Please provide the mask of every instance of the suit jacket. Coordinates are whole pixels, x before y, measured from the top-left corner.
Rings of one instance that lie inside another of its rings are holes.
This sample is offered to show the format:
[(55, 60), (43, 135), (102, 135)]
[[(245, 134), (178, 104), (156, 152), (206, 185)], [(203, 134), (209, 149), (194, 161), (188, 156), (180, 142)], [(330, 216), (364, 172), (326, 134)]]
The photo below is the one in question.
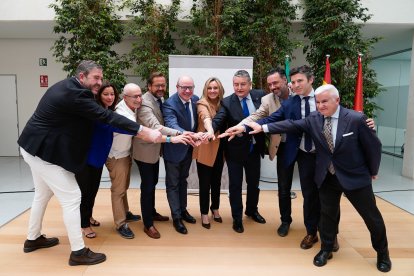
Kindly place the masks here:
[(311, 135), (315, 145), (316, 153), (316, 164), (315, 181), (319, 188), (322, 184), (328, 171), (328, 167), (331, 161), (335, 169), (335, 173), (342, 187), (347, 190), (352, 190), (361, 188), (371, 184), (371, 176), (377, 175), (379, 169), (381, 157), (381, 143), (374, 131), (367, 126), (365, 115), (355, 111), (340, 107), (335, 146), (333, 153), (330, 151), (323, 132), (324, 116), (317, 112), (313, 112), (306, 118), (298, 121), (288, 120), (282, 122), (269, 124), (268, 126), (271, 133), (293, 132), (298, 133), (307, 132)]
[[(238, 96), (235, 93), (223, 99), (220, 110), (213, 119), (213, 125), (214, 131), (216, 131), (229, 128), (238, 124), (245, 118)], [(230, 141), (224, 144), (225, 156), (227, 160), (242, 161), (247, 160), (249, 154), (249, 150), (252, 140), (252, 136), (244, 132), (241, 136), (237, 136)], [(262, 157), (264, 156), (265, 142), (264, 133), (253, 135), (256, 142), (255, 147)], [(250, 93), (254, 106), (258, 109), (261, 103), (261, 98), (266, 94), (261, 90), (251, 90)]]
[[(195, 123), (192, 129), (191, 126), (191, 122), (187, 122), (185, 106), (182, 102), (177, 93), (176, 93), (163, 103), (163, 114), (164, 118), (165, 126), (182, 132), (187, 131), (192, 131), (194, 132), (197, 128), (197, 111), (196, 104), (199, 99), (198, 96), (193, 95), (191, 99), (191, 105), (193, 113), (194, 122)], [(164, 151), (163, 156), (166, 161), (177, 163), (182, 161), (186, 157), (188, 150), (192, 151), (192, 146), (182, 144), (178, 144), (166, 143), (164, 146)]]
[[(154, 97), (149, 91), (143, 95), (142, 99), (142, 103), (141, 107), (137, 109), (136, 114), (136, 119), (138, 123), (147, 127), (154, 129), (158, 129), (162, 127), (161, 132), (164, 135), (168, 135), (175, 136), (178, 131), (164, 126), (164, 121), (163, 116), (158, 103)], [(154, 164), (158, 161), (161, 155), (162, 144), (158, 143), (150, 143), (136, 137), (133, 140), (133, 158), (136, 160), (147, 163)]]
[[(279, 98), (272, 93), (270, 93), (261, 98), (261, 104), (259, 108), (252, 114), (241, 122), (243, 125), (249, 122), (255, 122), (268, 116), (279, 109), (281, 105)], [(281, 134), (271, 134), (270, 137), (268, 148), (269, 155), (269, 159), (272, 160), (275, 158), (281, 139)]]
[[(280, 108), (275, 112), (268, 117), (257, 121), (261, 125), (284, 120), (289, 119), (294, 120), (298, 120), (302, 119), (301, 110), (301, 99), (297, 94), (282, 103)], [(300, 144), (302, 136), (302, 134), (291, 133), (287, 133), (286, 137), (285, 150), (286, 154), (284, 156), (283, 163), (286, 168), (293, 163), (296, 159)]]
[(85, 166), (87, 157), (88, 150), (90, 146), (93, 128), (93, 121), (97, 120), (120, 128), (136, 134), (139, 129), (140, 125), (97, 104), (95, 100), (92, 92), (81, 85), (76, 78), (72, 77), (59, 82), (50, 87), (42, 97), (34, 113), (27, 123), (18, 140), (18, 144), (29, 153), (34, 156), (37, 156), (43, 160), (62, 167), (65, 169), (74, 173), (78, 172)]

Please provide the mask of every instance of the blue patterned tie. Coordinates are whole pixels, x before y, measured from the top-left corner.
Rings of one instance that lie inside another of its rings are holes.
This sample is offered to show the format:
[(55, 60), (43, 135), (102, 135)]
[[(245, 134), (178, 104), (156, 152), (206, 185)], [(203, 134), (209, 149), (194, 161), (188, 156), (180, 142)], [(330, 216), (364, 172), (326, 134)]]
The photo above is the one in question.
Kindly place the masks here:
[[(242, 99), (242, 104), (243, 114), (245, 118), (249, 116), (250, 114), (247, 104), (247, 99), (246, 97)], [(251, 140), (250, 143), (250, 147), (249, 152), (251, 153), (253, 150), (253, 144)]]
[[(304, 147), (307, 152), (310, 152), (312, 149), (312, 140), (310, 134), (306, 133), (305, 134), (305, 147)], [(308, 117), (310, 113), (310, 108), (309, 99), (310, 97), (308, 96), (303, 98), (305, 101), (305, 117)]]
[(189, 130), (192, 130), (192, 122), (191, 118), (190, 105), (189, 107), (190, 102), (186, 102), (185, 104), (186, 114), (187, 121), (189, 122), (190, 128)]

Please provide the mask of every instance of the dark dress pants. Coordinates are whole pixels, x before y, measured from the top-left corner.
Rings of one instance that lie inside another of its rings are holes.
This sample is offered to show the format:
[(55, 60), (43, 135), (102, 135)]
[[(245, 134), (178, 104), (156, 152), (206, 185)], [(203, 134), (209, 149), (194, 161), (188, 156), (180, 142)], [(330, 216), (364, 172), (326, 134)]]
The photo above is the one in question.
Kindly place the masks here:
[(177, 163), (171, 162), (165, 160), (166, 178), (166, 189), (167, 197), (169, 204), (171, 212), (172, 219), (181, 219), (181, 213), (185, 211), (187, 206), (187, 179), (189, 175), (189, 171), (192, 161), (192, 150), (188, 150), (185, 158), (181, 161)]
[(217, 153), (216, 159), (212, 167), (197, 162), (197, 169), (199, 181), (199, 198), (200, 210), (201, 214), (207, 215), (209, 211), (210, 195), (210, 189), (211, 191), (211, 204), (210, 208), (214, 210), (219, 209), (220, 202), (220, 198), (221, 180), (224, 162), (223, 153), (221, 144)]
[(363, 188), (349, 191), (344, 190), (340, 184), (336, 176), (328, 173), (322, 185), (319, 190), (321, 206), (321, 215), (319, 227), (320, 234), (322, 245), (321, 250), (332, 251), (333, 246), (338, 226), (338, 219), (340, 207), (340, 200), (343, 192), (363, 219), (370, 233), (372, 246), (379, 253), (385, 253), (388, 249), (388, 245), (384, 221), (380, 212), (376, 205), (376, 201), (373, 192), (371, 184)]
[(81, 227), (84, 228), (90, 227), (90, 219), (92, 215), (96, 196), (99, 189), (103, 167), (99, 168), (94, 167), (89, 165), (86, 165), (81, 172), (74, 174), (81, 191), (81, 200), (80, 209), (81, 223)]
[(307, 232), (307, 234), (316, 235), (320, 216), (320, 211), (319, 192), (316, 184), (314, 181), (315, 168), (316, 160), (315, 162), (316, 154), (314, 153), (308, 153), (303, 151), (299, 149), (298, 151), (297, 158), (301, 188), (304, 200), (303, 205), (303, 210), (304, 222)]
[(143, 220), (144, 225), (147, 229), (153, 226), (153, 216), (156, 212), (155, 207), (155, 194), (156, 186), (158, 182), (159, 174), (159, 161), (153, 164), (149, 163), (141, 162), (142, 161), (135, 160), (139, 170), (141, 178), (141, 193), (140, 197), (141, 209)]
[(254, 149), (248, 156), (247, 160), (242, 161), (234, 160), (226, 160), (228, 168), (229, 180), (229, 184), (230, 202), (233, 219), (242, 220), (243, 210), (242, 193), (243, 171), (243, 167), (245, 172), (247, 185), (246, 204), (246, 209), (245, 213), (249, 215), (257, 212), (258, 208), (259, 195), (260, 165), (261, 158), (259, 153)]
[(277, 164), (278, 186), (278, 194), (279, 210), (282, 222), (289, 223), (289, 225), (292, 221), (291, 212), (291, 191), (292, 183), (294, 168), (295, 163), (285, 167), (284, 161), (286, 153), (285, 148), (285, 143), (281, 142), (278, 149), (277, 154)]

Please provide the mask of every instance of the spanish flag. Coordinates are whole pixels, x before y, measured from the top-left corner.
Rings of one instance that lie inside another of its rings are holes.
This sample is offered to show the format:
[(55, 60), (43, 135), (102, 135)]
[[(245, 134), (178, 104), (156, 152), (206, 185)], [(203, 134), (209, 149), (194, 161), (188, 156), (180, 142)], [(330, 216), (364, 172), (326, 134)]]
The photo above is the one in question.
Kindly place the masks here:
[(330, 55), (326, 55), (326, 65), (324, 77), (323, 81), (323, 85), (327, 84), (331, 84), (331, 79), (330, 64), (329, 59)]
[(358, 67), (356, 80), (356, 84), (354, 102), (354, 110), (359, 112), (363, 112), (363, 86), (362, 67), (362, 58), (361, 60), (362, 54), (359, 54), (358, 59)]

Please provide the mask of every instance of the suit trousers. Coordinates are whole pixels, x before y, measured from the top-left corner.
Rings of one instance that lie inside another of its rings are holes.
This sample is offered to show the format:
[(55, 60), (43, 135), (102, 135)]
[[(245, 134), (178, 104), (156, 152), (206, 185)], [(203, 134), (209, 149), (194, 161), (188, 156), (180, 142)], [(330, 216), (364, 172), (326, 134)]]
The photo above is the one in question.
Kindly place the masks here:
[(277, 164), (278, 186), (278, 196), (279, 210), (282, 222), (289, 223), (289, 225), (292, 221), (291, 212), (291, 191), (293, 175), (295, 163), (287, 166), (282, 162), (286, 158), (285, 155), (287, 154), (285, 150), (285, 143), (281, 142), (278, 149), (277, 156)]
[(319, 190), (321, 206), (321, 215), (319, 227), (321, 240), (321, 250), (332, 251), (333, 246), (338, 226), (338, 219), (341, 196), (343, 192), (363, 219), (370, 233), (372, 246), (379, 253), (385, 253), (388, 249), (388, 245), (384, 221), (380, 212), (376, 205), (376, 201), (372, 189), (372, 185), (368, 185), (365, 187), (360, 189), (348, 191), (343, 189), (336, 176), (328, 173), (322, 185)]
[(93, 209), (95, 201), (96, 196), (99, 189), (103, 167), (99, 168), (94, 167), (89, 165), (86, 165), (83, 170), (75, 174), (75, 177), (81, 191), (82, 197), (80, 206), (81, 222), (81, 227), (84, 228), (90, 227), (90, 218), (92, 217)]
[(177, 163), (171, 162), (165, 160), (166, 178), (166, 189), (167, 197), (171, 212), (172, 219), (181, 219), (181, 213), (185, 211), (187, 207), (187, 179), (189, 175), (189, 171), (192, 161), (192, 150), (188, 150), (186, 155), (184, 159)]
[(302, 193), (304, 199), (303, 206), (303, 210), (304, 222), (307, 232), (307, 234), (316, 235), (320, 216), (320, 210), (319, 193), (317, 185), (314, 181), (315, 170), (316, 162), (316, 153), (311, 153), (305, 152), (299, 149), (298, 151), (297, 158), (299, 174), (300, 181)]
[(247, 186), (246, 203), (246, 207), (245, 214), (250, 215), (258, 210), (259, 193), (260, 193), (259, 187), (260, 175), (260, 154), (254, 149), (248, 156), (247, 160), (242, 161), (230, 160), (226, 160), (228, 168), (229, 180), (229, 193), (232, 216), (233, 220), (242, 220), (243, 209), (242, 194), (243, 172), (243, 167), (246, 177)]
[(129, 210), (128, 200), (127, 195), (127, 191), (129, 187), (130, 183), (130, 175), (132, 162), (130, 156), (125, 157), (117, 159), (113, 158), (108, 158), (106, 162), (107, 169), (108, 169), (112, 185), (111, 186), (111, 194), (112, 208), (114, 220), (117, 230), (126, 223), (126, 214)]
[(75, 178), (74, 174), (66, 170), (59, 166), (46, 162), (38, 157), (34, 157), (21, 148), (20, 148), (22, 156), (31, 169), (34, 185), (35, 192), (30, 215), (27, 239), (34, 240), (38, 238), (41, 234), (43, 217), (48, 203), (52, 196), (55, 195), (61, 206), (63, 214), (63, 218), (72, 251), (76, 251), (84, 248), (85, 246), (82, 236), (80, 218), (80, 214), (81, 192)]
[(211, 191), (211, 204), (210, 208), (214, 210), (219, 209), (220, 202), (220, 198), (221, 180), (224, 162), (223, 152), (220, 146), (217, 154), (216, 159), (212, 167), (205, 165), (201, 163), (197, 162), (197, 169), (199, 181), (199, 198), (200, 210), (201, 214), (207, 215), (209, 211), (210, 195), (210, 189)]
[(159, 160), (154, 164), (134, 160), (138, 167), (140, 173), (141, 179), (141, 187), (140, 185), (141, 192), (140, 199), (141, 207), (141, 211), (144, 225), (147, 229), (153, 226), (153, 217), (156, 213), (155, 204), (155, 194), (156, 186), (158, 182), (159, 174)]

